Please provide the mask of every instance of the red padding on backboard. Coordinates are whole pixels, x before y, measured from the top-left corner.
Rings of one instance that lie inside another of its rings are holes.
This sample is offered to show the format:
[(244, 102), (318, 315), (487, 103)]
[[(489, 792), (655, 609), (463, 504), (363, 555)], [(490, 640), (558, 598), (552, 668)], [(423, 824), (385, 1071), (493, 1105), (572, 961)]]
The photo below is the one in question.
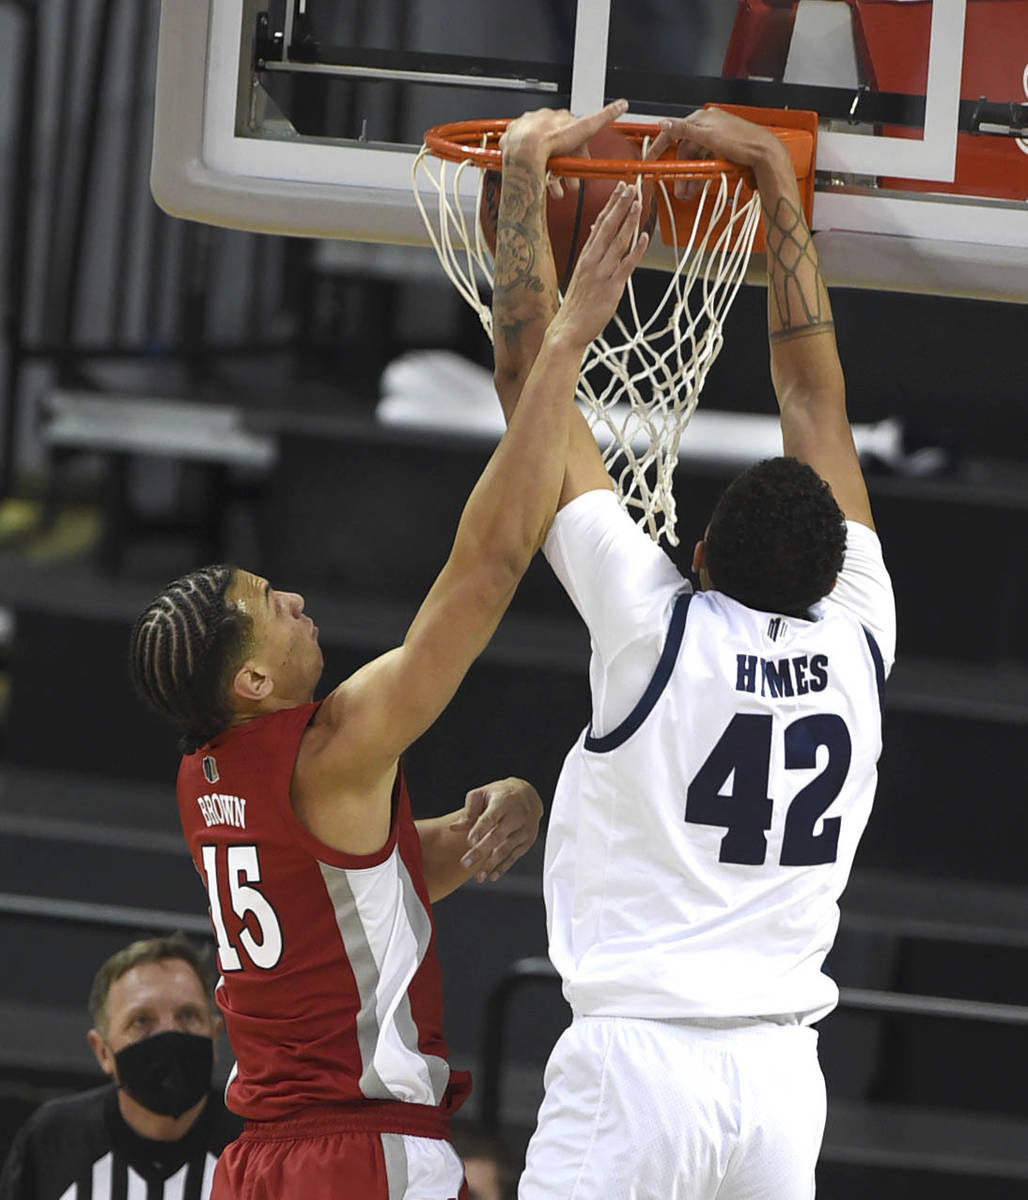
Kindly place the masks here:
[(742, 78), (753, 77), (782, 79), (794, 25), (797, 0), (739, 0), (736, 17), (731, 33), (722, 69), (722, 76), (726, 78)]
[[(986, 98), (989, 102), (1028, 102), (1028, 0), (967, 0), (961, 99)], [(924, 94), (927, 81), (927, 63), (932, 5), (928, 0), (848, 0), (854, 11), (857, 49), (868, 84), (876, 90)], [(903, 190), (940, 192), (1021, 200), (1028, 198), (1028, 141), (993, 135), (958, 133), (956, 175), (951, 184), (883, 176), (881, 186)], [(883, 127), (882, 132), (893, 137), (919, 137), (918, 132), (902, 127)]]

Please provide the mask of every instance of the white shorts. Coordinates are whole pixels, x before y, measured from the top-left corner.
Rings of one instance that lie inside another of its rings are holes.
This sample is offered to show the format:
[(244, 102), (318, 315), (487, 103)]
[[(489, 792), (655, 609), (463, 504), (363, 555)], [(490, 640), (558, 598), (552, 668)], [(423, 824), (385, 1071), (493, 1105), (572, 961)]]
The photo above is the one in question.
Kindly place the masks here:
[(673, 1022), (627, 1018), (577, 1017), (556, 1044), (545, 1070), (545, 1093), (518, 1193), (519, 1200), (738, 1200), (810, 1200), (815, 1191), (814, 1174), (826, 1117), (825, 1084), (817, 1058), (817, 1032), (808, 1027), (767, 1023)]

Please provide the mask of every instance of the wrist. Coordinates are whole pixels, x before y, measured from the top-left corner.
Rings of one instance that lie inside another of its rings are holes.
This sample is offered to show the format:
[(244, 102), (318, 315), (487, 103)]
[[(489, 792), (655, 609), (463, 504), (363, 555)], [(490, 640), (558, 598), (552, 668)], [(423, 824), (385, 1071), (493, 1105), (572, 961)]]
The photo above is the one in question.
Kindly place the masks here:
[(551, 323), (545, 335), (544, 342), (551, 352), (558, 354), (577, 355), (579, 359), (583, 356), (592, 339), (579, 332), (562, 317), (562, 313), (558, 312)]
[(515, 136), (512, 140), (509, 135), (505, 140), (502, 152), (502, 162), (504, 166), (511, 165), (518, 165), (537, 170), (544, 170), (548, 158), (547, 149), (545, 143), (538, 139), (530, 137), (521, 139)]
[(782, 141), (774, 136), (761, 150), (752, 163), (752, 169), (759, 185), (762, 180), (776, 183), (779, 187), (795, 183), (795, 172), (791, 155)]

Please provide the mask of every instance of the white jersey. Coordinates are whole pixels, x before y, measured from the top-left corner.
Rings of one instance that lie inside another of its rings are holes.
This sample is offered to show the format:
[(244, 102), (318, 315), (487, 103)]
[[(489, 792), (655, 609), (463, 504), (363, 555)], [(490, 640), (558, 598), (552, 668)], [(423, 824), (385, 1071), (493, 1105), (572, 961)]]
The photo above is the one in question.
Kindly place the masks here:
[(554, 799), (546, 843), (544, 885), (551, 959), (562, 976), (566, 997), (576, 1014), (671, 1019), (742, 1017), (818, 1020), (837, 1003), (838, 988), (821, 970), (838, 925), (838, 903), (871, 809), (881, 744), (881, 690), (894, 653), (895, 619), (892, 592), (874, 531), (850, 522), (846, 560), (834, 592), (806, 620), (753, 610), (716, 591), (695, 594), (664, 553), (622, 513), (612, 492), (589, 492), (559, 512), (546, 543), (547, 556), (591, 629), (593, 721), (567, 756)]

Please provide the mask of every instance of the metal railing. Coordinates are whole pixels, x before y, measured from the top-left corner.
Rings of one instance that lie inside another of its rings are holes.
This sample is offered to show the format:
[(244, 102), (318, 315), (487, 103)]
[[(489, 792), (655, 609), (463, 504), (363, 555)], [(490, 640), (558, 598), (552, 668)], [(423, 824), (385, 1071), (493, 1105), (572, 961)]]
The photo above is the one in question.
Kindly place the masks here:
[(150, 932), (156, 934), (174, 930), (207, 940), (214, 941), (207, 916), (162, 911), (137, 907), (0, 892), (0, 915), (22, 917), (57, 923), (127, 932)]

